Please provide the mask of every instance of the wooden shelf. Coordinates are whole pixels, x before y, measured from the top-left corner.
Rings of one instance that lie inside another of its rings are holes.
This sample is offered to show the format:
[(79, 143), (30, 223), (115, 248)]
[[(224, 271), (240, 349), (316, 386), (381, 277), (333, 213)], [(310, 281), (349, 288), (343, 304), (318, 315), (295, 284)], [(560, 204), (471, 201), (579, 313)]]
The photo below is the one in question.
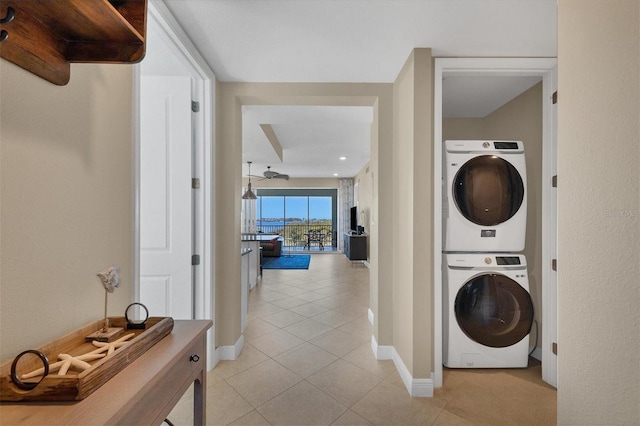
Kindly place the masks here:
[(0, 19), (6, 15), (9, 7), (14, 8), (15, 16), (12, 21), (0, 25), (0, 29), (7, 32), (7, 39), (0, 42), (0, 56), (57, 85), (66, 85), (70, 79), (70, 62), (109, 63), (135, 63), (143, 59), (145, 52), (146, 22), (147, 0), (127, 0), (123, 1), (95, 0), (0, 0)]

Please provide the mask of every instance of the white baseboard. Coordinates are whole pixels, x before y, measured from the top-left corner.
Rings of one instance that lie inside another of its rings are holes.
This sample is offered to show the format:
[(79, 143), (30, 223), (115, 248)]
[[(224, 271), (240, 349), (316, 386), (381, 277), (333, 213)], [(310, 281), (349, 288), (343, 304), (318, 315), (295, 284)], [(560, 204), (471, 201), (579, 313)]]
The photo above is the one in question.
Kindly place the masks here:
[(373, 312), (369, 307), (368, 312), (368, 319), (369, 321), (373, 326), (374, 322), (374, 314)]
[(215, 337), (214, 328), (212, 327), (208, 330), (207, 339), (207, 371), (211, 371), (217, 364), (220, 361), (219, 356), (219, 352), (214, 348), (215, 342)]
[(392, 359), (393, 353), (393, 346), (382, 346), (378, 345), (376, 340), (374, 336), (372, 335), (371, 345), (375, 358), (379, 360), (388, 360)]
[(434, 396), (435, 383), (434, 376), (435, 376), (434, 372), (431, 372), (431, 378), (427, 379), (412, 379), (412, 387), (411, 396), (414, 397), (430, 397), (430, 398)]
[(412, 397), (433, 397), (435, 387), (434, 374), (432, 371), (430, 379), (414, 379), (410, 374), (408, 369), (393, 346), (386, 346), (378, 345), (374, 336), (372, 336), (371, 343), (371, 347), (377, 360), (393, 360), (395, 366), (407, 390)]
[(234, 345), (225, 346), (221, 346), (216, 349), (217, 356), (218, 360), (236, 360), (238, 357), (244, 345), (244, 337), (241, 335)]
[(414, 379), (411, 375), (408, 369), (395, 349), (392, 346), (393, 354), (392, 359), (409, 393), (413, 397), (433, 397), (434, 390), (435, 386), (434, 387), (433, 372), (430, 379)]

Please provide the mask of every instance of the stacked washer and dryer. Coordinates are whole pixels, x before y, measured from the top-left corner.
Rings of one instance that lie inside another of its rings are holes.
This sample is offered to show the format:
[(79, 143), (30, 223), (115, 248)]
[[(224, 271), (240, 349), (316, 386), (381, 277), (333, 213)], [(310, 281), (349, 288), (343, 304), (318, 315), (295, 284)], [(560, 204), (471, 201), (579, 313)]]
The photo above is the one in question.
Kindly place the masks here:
[(450, 368), (509, 368), (526, 367), (528, 363), (529, 335), (533, 321), (533, 307), (529, 291), (526, 257), (518, 252), (524, 250), (526, 231), (526, 171), (524, 147), (522, 141), (446, 140), (444, 158), (445, 173), (443, 200), (443, 364)]

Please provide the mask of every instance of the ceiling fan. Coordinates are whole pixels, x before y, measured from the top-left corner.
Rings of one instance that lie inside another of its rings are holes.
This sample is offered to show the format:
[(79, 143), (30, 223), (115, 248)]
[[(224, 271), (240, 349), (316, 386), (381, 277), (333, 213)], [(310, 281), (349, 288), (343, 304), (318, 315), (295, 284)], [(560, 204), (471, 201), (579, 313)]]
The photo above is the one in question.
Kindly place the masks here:
[(288, 180), (290, 176), (286, 174), (282, 174), (271, 170), (271, 166), (267, 166), (267, 170), (263, 174), (265, 179), (283, 179)]

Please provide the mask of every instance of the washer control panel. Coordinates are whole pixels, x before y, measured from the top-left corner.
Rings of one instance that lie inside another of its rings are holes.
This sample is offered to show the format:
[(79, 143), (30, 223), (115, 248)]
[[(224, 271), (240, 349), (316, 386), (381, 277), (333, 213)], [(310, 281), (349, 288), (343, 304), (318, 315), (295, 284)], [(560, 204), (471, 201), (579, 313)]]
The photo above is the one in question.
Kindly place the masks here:
[(496, 256), (496, 261), (497, 265), (519, 265), (521, 264), (520, 257), (516, 256)]
[(444, 263), (450, 267), (466, 269), (473, 268), (480, 268), (484, 269), (488, 268), (505, 269), (526, 269), (526, 260), (525, 256), (521, 254), (501, 253), (448, 253), (444, 255)]

